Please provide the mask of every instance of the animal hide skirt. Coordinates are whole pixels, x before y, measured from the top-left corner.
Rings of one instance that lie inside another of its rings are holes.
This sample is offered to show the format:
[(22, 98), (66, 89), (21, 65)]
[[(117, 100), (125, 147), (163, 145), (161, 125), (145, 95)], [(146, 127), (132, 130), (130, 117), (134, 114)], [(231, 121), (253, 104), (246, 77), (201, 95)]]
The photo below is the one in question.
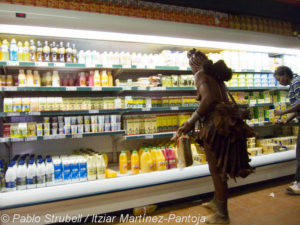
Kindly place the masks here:
[(253, 172), (253, 168), (249, 165), (250, 159), (247, 150), (247, 138), (257, 136), (253, 129), (246, 124), (243, 120), (241, 111), (237, 107), (236, 105), (223, 103), (218, 103), (214, 108), (214, 110), (206, 117), (204, 121), (200, 123), (200, 131), (196, 141), (207, 151), (212, 151), (212, 154), (216, 157), (217, 163), (216, 167), (221, 176), (225, 179), (228, 179), (228, 175), (232, 178), (240, 177), (244, 178)]

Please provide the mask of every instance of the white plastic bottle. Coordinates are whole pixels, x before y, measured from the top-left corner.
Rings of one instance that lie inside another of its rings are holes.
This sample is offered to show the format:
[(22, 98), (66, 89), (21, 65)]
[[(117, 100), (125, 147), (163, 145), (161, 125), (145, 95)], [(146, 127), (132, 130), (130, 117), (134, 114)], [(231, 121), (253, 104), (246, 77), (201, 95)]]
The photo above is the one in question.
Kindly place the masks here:
[(79, 161), (77, 157), (76, 156), (72, 156), (71, 159), (71, 175), (72, 183), (80, 182), (79, 181), (79, 172), (80, 168), (79, 165)]
[(97, 179), (104, 179), (105, 177), (105, 170), (106, 166), (104, 158), (102, 155), (97, 155)]
[(68, 157), (64, 157), (62, 158), (63, 172), (63, 183), (66, 184), (71, 183), (71, 166), (70, 161)]
[(25, 159), (21, 159), (19, 162), (19, 164), (17, 168), (17, 181), (16, 186), (17, 184), (17, 190), (25, 190), (26, 188), (26, 179), (27, 171), (27, 167), (25, 163)]
[(53, 186), (54, 184), (54, 166), (52, 160), (53, 159), (49, 156), (47, 156), (46, 159), (46, 186)]
[(55, 87), (59, 87), (60, 85), (60, 77), (58, 73), (58, 71), (53, 71), (52, 82), (52, 86)]
[(80, 182), (87, 181), (87, 163), (86, 159), (82, 156), (80, 156), (79, 159), (79, 178)]
[(37, 185), (38, 189), (40, 187), (45, 187), (46, 185), (45, 179), (46, 177), (46, 170), (43, 158), (41, 157), (39, 157), (37, 163), (37, 167), (36, 171), (37, 177)]
[(31, 189), (36, 188), (36, 167), (35, 163), (34, 158), (30, 158), (28, 164), (26, 180), (26, 183), (27, 189)]
[(55, 184), (59, 184), (62, 183), (62, 163), (60, 158), (56, 156), (54, 157), (53, 157), (54, 173), (54, 182)]
[(6, 191), (15, 191), (16, 189), (16, 182), (17, 172), (14, 166), (15, 166), (15, 162), (11, 162), (9, 165), (5, 175), (5, 183)]

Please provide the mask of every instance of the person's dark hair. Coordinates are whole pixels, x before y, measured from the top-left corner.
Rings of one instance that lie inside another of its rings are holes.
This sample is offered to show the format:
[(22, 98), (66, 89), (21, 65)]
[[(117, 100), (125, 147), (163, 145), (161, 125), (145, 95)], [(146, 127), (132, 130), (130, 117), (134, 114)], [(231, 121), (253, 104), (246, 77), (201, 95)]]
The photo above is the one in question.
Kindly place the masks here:
[(291, 79), (293, 78), (293, 73), (291, 69), (289, 67), (285, 66), (279, 66), (276, 70), (274, 74), (275, 75), (282, 76), (286, 75), (287, 76)]
[(215, 63), (208, 59), (206, 55), (200, 51), (195, 50), (197, 49), (193, 49), (188, 52), (188, 56), (189, 60), (194, 54), (194, 57), (201, 57), (205, 59), (203, 63), (203, 68), (205, 73), (212, 76), (216, 79), (220, 81), (229, 81), (232, 77), (232, 70), (229, 68), (227, 66), (223, 60), (220, 60)]

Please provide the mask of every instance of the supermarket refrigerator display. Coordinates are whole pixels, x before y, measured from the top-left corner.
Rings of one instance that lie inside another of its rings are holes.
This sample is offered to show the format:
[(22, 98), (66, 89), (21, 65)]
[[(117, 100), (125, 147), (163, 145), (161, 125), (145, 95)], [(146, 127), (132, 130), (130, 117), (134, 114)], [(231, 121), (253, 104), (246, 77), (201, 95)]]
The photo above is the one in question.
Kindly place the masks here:
[[(0, 204), (1, 212), (9, 214), (34, 212), (38, 215), (45, 215), (48, 207), (54, 208), (48, 212), (58, 215), (79, 213), (82, 205), (91, 204), (82, 212), (83, 217), (93, 214), (98, 214), (210, 192), (212, 188), (208, 178), (209, 174), (203, 150), (193, 145), (194, 166), (182, 169), (176, 168), (176, 145), (169, 141), (178, 127), (197, 107), (194, 84), (186, 57), (186, 51), (192, 47), (203, 49), (213, 61), (223, 59), (234, 71), (233, 79), (227, 84), (241, 107), (250, 107), (253, 118), (246, 122), (259, 131), (259, 139), (248, 140), (248, 150), (252, 160), (251, 165), (257, 168), (251, 178), (230, 184), (231, 187), (292, 174), (295, 157), (296, 131), (291, 125), (279, 129), (275, 124), (274, 109), (287, 108), (287, 89), (277, 84), (271, 73), (279, 65), (288, 65), (297, 73), (300, 69), (295, 62), (300, 58), (299, 40), (285, 36), (170, 22), (99, 14), (5, 4), (0, 3), (3, 10), (1, 16), (1, 94), (1, 147), (0, 158), (6, 162), (5, 167), (11, 175), (20, 166), (29, 165), (32, 158), (36, 159), (37, 171), (45, 171), (59, 161), (61, 169), (59, 173), (53, 166), (54, 180), (38, 181), (34, 190), (20, 185), (32, 175), (19, 173), (20, 180), (14, 179), (14, 174), (6, 178), (8, 190), (2, 188)], [(155, 159), (151, 164), (151, 173), (140, 173), (133, 176), (133, 155), (141, 156), (148, 151)], [(17, 11), (28, 15), (24, 21), (14, 17)], [(72, 208), (62, 209), (71, 202)], [(30, 51), (25, 53), (26, 41)], [(34, 55), (30, 52), (35, 46)], [(14, 186), (13, 180), (20, 186)], [(113, 202), (119, 198), (119, 204)], [(96, 203), (101, 201), (101, 207)], [(133, 194), (135, 199), (129, 198)]]

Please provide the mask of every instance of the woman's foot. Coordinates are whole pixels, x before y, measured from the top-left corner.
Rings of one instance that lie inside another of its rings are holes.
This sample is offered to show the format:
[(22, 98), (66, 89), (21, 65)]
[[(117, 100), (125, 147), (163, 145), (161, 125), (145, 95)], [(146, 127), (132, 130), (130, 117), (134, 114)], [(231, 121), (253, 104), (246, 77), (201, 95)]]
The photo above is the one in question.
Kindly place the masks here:
[(217, 206), (215, 202), (215, 201), (214, 197), (211, 201), (203, 203), (200, 205), (211, 210), (214, 212), (217, 212), (218, 210)]
[(207, 216), (206, 215), (205, 222), (207, 224), (229, 224), (230, 222), (229, 216), (221, 216), (217, 213), (213, 213), (211, 214)]

